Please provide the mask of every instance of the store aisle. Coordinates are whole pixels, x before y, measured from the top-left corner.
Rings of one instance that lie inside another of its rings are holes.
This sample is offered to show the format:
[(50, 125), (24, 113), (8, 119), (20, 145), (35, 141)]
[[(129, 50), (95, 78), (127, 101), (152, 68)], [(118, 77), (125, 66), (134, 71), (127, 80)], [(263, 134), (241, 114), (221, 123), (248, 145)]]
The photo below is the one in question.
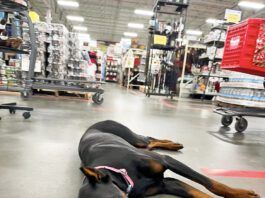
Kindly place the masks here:
[[(115, 85), (106, 85), (105, 103), (99, 106), (87, 102), (76, 100), (61, 100), (54, 98), (34, 98), (28, 102), (19, 101), (23, 104), (33, 106), (35, 110), (31, 119), (24, 121), (20, 115), (11, 116), (6, 112), (0, 110), (0, 115), (4, 118), (0, 123), (0, 192), (1, 198), (70, 198), (77, 197), (78, 191), (82, 181), (82, 175), (79, 171), (80, 162), (78, 157), (77, 148), (80, 137), (89, 126), (98, 121), (109, 119), (121, 122), (140, 134), (165, 139), (170, 139), (184, 144), (185, 148), (180, 153), (167, 153), (198, 171), (205, 169), (243, 170), (250, 171), (265, 171), (265, 136), (262, 119), (249, 119), (250, 126), (246, 134), (235, 134), (233, 128), (229, 131), (220, 128), (220, 117), (212, 113), (212, 106), (208, 104), (203, 104), (198, 101), (171, 101), (164, 98), (153, 97), (149, 98), (138, 92), (121, 89)], [(249, 178), (213, 177), (235, 187), (252, 189), (261, 194), (261, 197), (265, 197), (265, 178)], [(0, 95), (1, 103), (19, 100), (16, 96)], [(170, 172), (167, 172), (167, 176), (176, 176)]]

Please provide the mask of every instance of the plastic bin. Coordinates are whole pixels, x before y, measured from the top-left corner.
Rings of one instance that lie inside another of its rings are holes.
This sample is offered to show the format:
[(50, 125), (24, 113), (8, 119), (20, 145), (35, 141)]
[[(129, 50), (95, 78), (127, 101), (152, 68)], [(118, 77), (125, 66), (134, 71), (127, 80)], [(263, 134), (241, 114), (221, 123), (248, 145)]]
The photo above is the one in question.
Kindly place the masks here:
[(255, 75), (261, 76), (265, 77), (265, 67), (260, 65), (255, 64), (254, 59), (257, 44), (257, 40), (259, 37), (260, 33), (265, 26), (265, 19), (256, 18), (252, 18), (238, 24), (230, 26), (228, 29), (226, 41), (224, 50), (224, 54), (221, 66), (222, 69), (240, 72)]

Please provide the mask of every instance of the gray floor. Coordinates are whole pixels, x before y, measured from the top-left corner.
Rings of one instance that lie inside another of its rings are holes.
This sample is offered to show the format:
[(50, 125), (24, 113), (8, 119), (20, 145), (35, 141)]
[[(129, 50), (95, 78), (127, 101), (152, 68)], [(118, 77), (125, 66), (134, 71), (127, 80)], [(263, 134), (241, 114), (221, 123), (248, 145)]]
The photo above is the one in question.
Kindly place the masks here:
[[(0, 198), (72, 198), (77, 196), (81, 181), (81, 175), (78, 168), (80, 163), (77, 152), (78, 141), (86, 129), (95, 122), (107, 119), (111, 119), (121, 122), (140, 134), (177, 141), (182, 143), (186, 146), (181, 153), (168, 153), (198, 171), (203, 168), (216, 169), (265, 171), (265, 133), (264, 120), (256, 118), (249, 119), (250, 125), (248, 131), (244, 134), (235, 134), (233, 127), (229, 132), (220, 128), (220, 117), (212, 113), (213, 106), (192, 101), (172, 101), (156, 97), (147, 98), (142, 94), (132, 91), (127, 91), (111, 85), (107, 85), (104, 105), (98, 106), (85, 101), (73, 100), (59, 100), (55, 98), (35, 98), (27, 102), (21, 101), (17, 96), (7, 95), (0, 95), (0, 103), (18, 101), (22, 104), (33, 106), (35, 110), (31, 119), (26, 121), (22, 119), (19, 112), (14, 116), (0, 110), (0, 115), (3, 119), (0, 123)], [(265, 179), (216, 177), (217, 180), (236, 187), (252, 189), (259, 193), (261, 197), (265, 197)], [(166, 172), (167, 176), (175, 176), (172, 172)], [(196, 187), (202, 188), (195, 183)]]

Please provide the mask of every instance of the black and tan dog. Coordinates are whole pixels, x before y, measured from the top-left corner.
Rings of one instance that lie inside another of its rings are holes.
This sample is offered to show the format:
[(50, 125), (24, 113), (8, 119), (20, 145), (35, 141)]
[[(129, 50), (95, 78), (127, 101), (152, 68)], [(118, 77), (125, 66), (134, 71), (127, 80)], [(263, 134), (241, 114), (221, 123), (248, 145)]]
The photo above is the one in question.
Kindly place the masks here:
[(81, 139), (79, 147), (79, 153), (82, 163), (81, 171), (87, 176), (79, 193), (79, 198), (123, 198), (127, 196), (130, 198), (140, 198), (162, 194), (169, 194), (181, 197), (190, 198), (210, 198), (211, 196), (194, 188), (191, 186), (173, 178), (164, 178), (164, 172), (168, 169), (182, 176), (200, 184), (207, 188), (211, 192), (221, 197), (230, 198), (258, 198), (259, 196), (255, 192), (246, 190), (232, 188), (204, 176), (200, 174), (178, 161), (166, 155), (161, 155), (151, 151), (153, 149), (161, 149), (177, 151), (184, 147), (180, 144), (174, 143), (167, 140), (159, 140), (149, 137), (140, 136), (133, 132), (125, 126), (113, 121), (103, 121), (95, 124), (88, 129)]

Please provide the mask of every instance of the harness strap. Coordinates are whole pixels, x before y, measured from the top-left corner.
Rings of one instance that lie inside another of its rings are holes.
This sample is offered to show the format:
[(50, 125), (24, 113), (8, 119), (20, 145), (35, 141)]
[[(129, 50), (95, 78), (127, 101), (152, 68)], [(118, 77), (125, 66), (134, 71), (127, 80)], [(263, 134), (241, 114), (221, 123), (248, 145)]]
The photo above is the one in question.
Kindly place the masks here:
[(122, 175), (126, 182), (128, 186), (127, 191), (126, 190), (127, 195), (130, 193), (134, 186), (134, 183), (130, 176), (128, 174), (126, 170), (127, 169), (117, 169), (112, 167), (106, 166), (97, 166), (99, 167), (95, 167), (95, 169), (104, 169), (112, 171), (116, 173), (118, 173)]

